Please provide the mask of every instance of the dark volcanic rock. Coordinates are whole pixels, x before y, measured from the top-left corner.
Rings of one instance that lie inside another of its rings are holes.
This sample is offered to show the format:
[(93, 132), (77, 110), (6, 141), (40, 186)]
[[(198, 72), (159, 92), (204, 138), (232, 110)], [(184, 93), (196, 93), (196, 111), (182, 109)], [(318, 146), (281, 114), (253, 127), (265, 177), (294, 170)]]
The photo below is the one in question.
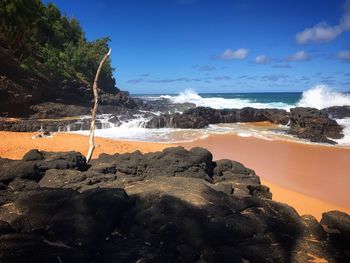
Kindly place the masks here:
[(43, 160), (44, 158), (43, 153), (38, 151), (38, 149), (32, 149), (23, 156), (22, 160), (25, 161), (26, 161)]
[(70, 116), (72, 117), (77, 116), (85, 115), (89, 114), (91, 110), (89, 107), (76, 105), (70, 105), (59, 103), (50, 102), (46, 102), (36, 105), (34, 105), (30, 107), (33, 112), (36, 112), (30, 117), (33, 119), (41, 119), (56, 118), (60, 118)]
[(15, 161), (10, 161), (12, 162), (7, 162), (1, 165), (0, 168), (0, 182), (4, 183), (8, 183), (10, 182), (17, 177), (25, 179), (29, 179), (37, 181), (40, 180), (41, 177), (38, 165), (35, 163), (31, 162)]
[[(5, 160), (2, 164), (36, 164), (44, 175), (38, 183), (28, 178), (24, 179), (17, 176), (0, 190), (0, 262), (211, 262), (306, 262), (318, 259), (330, 262), (348, 262), (350, 215), (332, 211), (323, 215), (322, 227), (313, 216), (300, 216), (290, 206), (272, 201), (268, 187), (261, 185), (259, 178), (254, 171), (237, 162), (229, 160), (220, 160), (213, 162), (211, 153), (201, 148), (195, 148), (189, 151), (179, 147), (153, 153), (143, 154), (139, 152), (112, 155), (102, 154), (87, 167), (80, 167), (80, 154), (72, 152), (66, 153), (50, 153), (31, 150), (22, 161)], [(57, 160), (68, 162), (57, 167)], [(53, 166), (60, 169), (48, 169)]]
[(308, 139), (313, 142), (323, 142), (330, 143), (334, 144), (335, 142), (330, 139), (339, 139), (343, 137), (342, 131), (343, 129), (336, 121), (329, 118), (327, 114), (320, 111), (314, 108), (304, 108), (298, 107), (290, 110), (291, 111), (290, 126), (290, 133), (299, 137), (300, 138)]
[(146, 125), (147, 128), (162, 128), (166, 127), (173, 128), (196, 129), (198, 129), (208, 127), (209, 123), (207, 120), (200, 116), (196, 116), (177, 113), (176, 113), (172, 115), (165, 115), (157, 116), (150, 120)]
[(36, 189), (38, 190), (24, 192), (19, 195), (14, 204), (17, 212), (26, 219), (30, 227), (25, 233), (2, 235), (0, 239), (0, 261), (5, 262), (59, 262), (90, 261), (104, 243), (113, 230), (119, 223), (125, 211), (129, 208), (131, 204), (124, 190), (118, 189), (94, 189), (80, 194), (72, 190), (66, 189)]
[(73, 151), (67, 152), (46, 152), (42, 152), (44, 159), (44, 160), (38, 162), (38, 165), (41, 170), (56, 169), (76, 169), (82, 171), (84, 171), (88, 169), (88, 165), (86, 163), (86, 159), (81, 153)]
[(323, 112), (329, 115), (333, 118), (339, 119), (346, 118), (350, 118), (350, 106), (335, 106), (327, 108), (320, 110)]
[(107, 163), (114, 164), (118, 174), (132, 176), (146, 177), (149, 176), (170, 176), (193, 177), (207, 179), (209, 180), (212, 175), (212, 155), (208, 150), (201, 148), (194, 148), (189, 151), (185, 150), (183, 147), (167, 148), (161, 152), (143, 154), (138, 151), (131, 153), (111, 155), (103, 155), (98, 159), (91, 162), (92, 167), (89, 169), (96, 169), (100, 163)]
[(43, 173), (47, 170), (52, 169), (74, 169), (84, 171), (88, 169), (85, 157), (80, 153), (72, 151), (70, 152), (59, 152), (55, 153), (47, 152), (41, 152), (34, 148), (24, 155), (23, 161), (14, 161), (12, 160), (0, 163), (0, 182), (3, 183), (8, 184), (16, 178), (19, 178), (33, 180), (38, 182), (42, 177)]
[(286, 125), (289, 120), (289, 113), (284, 110), (274, 109), (256, 109), (247, 107), (240, 109), (227, 109), (219, 110), (206, 107), (199, 107), (186, 110), (182, 114), (176, 113), (172, 115), (166, 115), (156, 116), (147, 123), (146, 128), (161, 128), (165, 127), (178, 128), (201, 128), (206, 127), (210, 124), (225, 123), (248, 122), (252, 122), (269, 121), (273, 123)]
[(342, 243), (347, 244), (350, 249), (350, 215), (347, 214), (339, 211), (331, 211), (329, 212), (323, 213), (322, 218), (320, 222), (325, 228), (327, 232), (331, 235), (332, 235)]

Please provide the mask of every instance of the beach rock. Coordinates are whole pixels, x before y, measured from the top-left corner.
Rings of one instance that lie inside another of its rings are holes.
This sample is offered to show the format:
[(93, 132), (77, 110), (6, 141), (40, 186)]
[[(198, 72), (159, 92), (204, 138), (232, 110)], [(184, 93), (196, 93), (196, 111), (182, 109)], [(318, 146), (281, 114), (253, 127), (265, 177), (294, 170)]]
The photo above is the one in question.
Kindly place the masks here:
[[(61, 262), (72, 262), (75, 260), (85, 260), (89, 261), (94, 256), (104, 243), (113, 230), (119, 223), (125, 211), (130, 207), (131, 203), (124, 190), (118, 189), (94, 189), (81, 194), (69, 189), (36, 189), (38, 190), (24, 192), (17, 198), (14, 204), (15, 210), (26, 219), (30, 227), (25, 233), (15, 234), (5, 236), (2, 235), (0, 241), (0, 261), (13, 262), (36, 262), (43, 258), (47, 259), (51, 262), (56, 262), (59, 254)], [(41, 250), (43, 246), (49, 250)], [(78, 251), (77, 255), (74, 255), (74, 251)], [(34, 256), (32, 251), (35, 250)]]
[(82, 192), (88, 190), (92, 188), (102, 187), (106, 188), (107, 187), (111, 188), (116, 186), (116, 184), (111, 184), (118, 178), (113, 174), (107, 174), (99, 173), (92, 171), (83, 172), (75, 170), (67, 170), (51, 169), (46, 171), (44, 176), (39, 182), (40, 187), (63, 188), (70, 188)]
[(206, 127), (210, 124), (245, 122), (255, 122), (268, 121), (273, 123), (286, 125), (289, 120), (289, 113), (284, 110), (274, 109), (257, 109), (248, 107), (240, 109), (222, 109), (222, 110), (205, 107), (195, 107), (197, 108), (192, 108), (185, 111), (181, 114), (177, 113), (170, 115), (165, 115), (157, 116), (150, 120), (146, 125), (147, 128), (162, 128), (166, 127), (171, 128), (193, 128), (197, 129)]
[(3, 183), (7, 184), (17, 177), (25, 179), (29, 179), (37, 181), (40, 180), (41, 177), (38, 165), (37, 164), (32, 162), (15, 161), (12, 161), (4, 163), (0, 166), (0, 182)]
[[(211, 153), (201, 148), (195, 148), (188, 151), (181, 147), (174, 147), (159, 152), (143, 154), (139, 152), (112, 155), (102, 154), (87, 167), (80, 167), (81, 154), (75, 152), (61, 153), (51, 153), (32, 150), (20, 161), (7, 160), (1, 166), (16, 162), (18, 167), (21, 163), (38, 165), (43, 176), (37, 184), (33, 179), (16, 177), (0, 191), (0, 262), (246, 262), (306, 262), (318, 259), (330, 262), (346, 262), (349, 257), (349, 215), (332, 211), (323, 215), (322, 227), (313, 216), (300, 216), (292, 207), (271, 200), (269, 188), (260, 184), (260, 180), (254, 171), (237, 162), (230, 160), (213, 161)], [(57, 165), (57, 160), (66, 161), (68, 165)]]
[(91, 110), (90, 107), (77, 105), (69, 105), (61, 103), (51, 102), (46, 102), (44, 103), (43, 103), (31, 106), (30, 108), (34, 113), (30, 116), (32, 120), (33, 119), (42, 119), (61, 118), (68, 117), (66, 116), (72, 117), (91, 114), (90, 113)]
[[(350, 215), (347, 214), (343, 212), (337, 211), (330, 211), (322, 214), (322, 218), (320, 222), (323, 227), (324, 227), (326, 231), (330, 236), (333, 242), (349, 250), (350, 250)], [(350, 258), (350, 254), (349, 252), (349, 256)]]
[(14, 192), (16, 192), (32, 190), (36, 189), (40, 187), (38, 183), (36, 181), (32, 180), (24, 179), (17, 177), (9, 183), (8, 188)]
[(174, 147), (172, 148), (168, 148), (160, 152), (142, 154), (141, 152), (137, 151), (132, 153), (109, 155), (104, 154), (97, 159), (91, 162), (91, 169), (95, 169), (99, 165), (109, 163), (115, 165), (118, 177), (119, 174), (123, 175), (144, 177), (161, 176), (173, 176), (190, 177), (203, 178), (209, 180), (212, 175), (212, 155), (208, 150), (201, 148), (194, 148), (189, 151), (186, 150), (182, 147)]
[(330, 117), (335, 119), (350, 118), (350, 106), (334, 106), (332, 107), (327, 108), (320, 110), (323, 112), (329, 115)]
[(157, 116), (150, 120), (146, 125), (147, 128), (162, 128), (166, 127), (171, 128), (195, 129), (199, 129), (203, 128), (208, 127), (209, 123), (207, 120), (200, 116), (194, 116), (185, 114), (175, 113), (172, 115), (165, 115)]
[(343, 128), (334, 120), (329, 118), (327, 114), (321, 111), (314, 108), (304, 108), (298, 107), (290, 110), (291, 114), (290, 123), (290, 134), (295, 135), (300, 138), (307, 139), (313, 142), (323, 142), (327, 143), (336, 144), (336, 142), (330, 139), (339, 139), (344, 136), (342, 133)]
[(43, 160), (44, 158), (43, 153), (41, 152), (37, 149), (33, 149), (31, 150), (24, 155), (22, 159), (24, 161), (28, 161)]
[(43, 156), (44, 160), (39, 161), (35, 161), (40, 169), (41, 171), (45, 171), (49, 169), (75, 169), (80, 171), (84, 171), (88, 169), (88, 165), (86, 163), (86, 159), (81, 153), (73, 151), (67, 152), (48, 152), (42, 151)]

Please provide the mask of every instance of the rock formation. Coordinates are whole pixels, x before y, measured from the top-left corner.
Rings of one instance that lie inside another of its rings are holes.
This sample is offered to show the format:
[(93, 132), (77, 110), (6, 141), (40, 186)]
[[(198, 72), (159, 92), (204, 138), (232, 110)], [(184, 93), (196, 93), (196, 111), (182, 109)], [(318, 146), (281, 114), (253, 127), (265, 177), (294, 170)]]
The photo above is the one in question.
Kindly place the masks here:
[(289, 114), (286, 110), (272, 109), (258, 109), (247, 107), (240, 109), (214, 109), (207, 107), (195, 107), (197, 108), (192, 108), (185, 111), (181, 114), (166, 115), (156, 116), (146, 124), (148, 128), (162, 128), (166, 127), (175, 128), (202, 128), (206, 127), (210, 124), (245, 122), (254, 122), (269, 121), (273, 123), (286, 125), (289, 120)]
[(139, 152), (112, 155), (102, 154), (87, 167), (84, 157), (78, 152), (54, 153), (31, 150), (20, 160), (0, 159), (0, 262), (7, 262), (249, 262), (304, 262), (318, 259), (330, 262), (345, 262), (349, 260), (350, 237), (349, 232), (350, 216), (337, 210), (325, 213), (320, 223), (312, 216), (301, 216), (290, 206), (272, 201), (268, 187), (261, 185), (259, 178), (252, 170), (237, 162), (229, 160), (213, 161), (211, 153), (201, 148), (195, 148), (189, 151), (177, 146), (160, 152), (143, 154)]
[(290, 110), (291, 114), (290, 121), (290, 133), (297, 136), (297, 137), (307, 139), (313, 142), (323, 142), (335, 144), (336, 142), (330, 139), (339, 139), (344, 136), (342, 133), (343, 128), (334, 120), (329, 118), (327, 114), (321, 111), (314, 108), (304, 108), (298, 107)]
[[(57, 118), (70, 116), (79, 116), (83, 114), (89, 113), (91, 108), (92, 92), (90, 84), (77, 79), (68, 79), (59, 81), (44, 75), (44, 73), (36, 74), (28, 70), (23, 69), (17, 60), (10, 55), (4, 49), (0, 48), (0, 91), (1, 95), (0, 100), (0, 117), (21, 117), (48, 118)], [(137, 108), (136, 104), (127, 92), (121, 91), (112, 85), (101, 85), (101, 113), (108, 112), (117, 111), (121, 108)]]

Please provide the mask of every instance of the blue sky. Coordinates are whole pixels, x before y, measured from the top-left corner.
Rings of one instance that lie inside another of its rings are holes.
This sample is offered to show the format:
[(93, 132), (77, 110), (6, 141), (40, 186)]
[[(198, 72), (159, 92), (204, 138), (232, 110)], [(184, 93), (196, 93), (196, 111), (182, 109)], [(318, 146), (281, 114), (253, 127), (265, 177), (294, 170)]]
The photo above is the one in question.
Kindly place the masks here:
[(116, 70), (114, 74), (119, 88), (134, 93), (177, 93), (186, 89), (192, 89), (198, 92), (245, 92), (268, 91), (300, 91), (308, 89), (317, 84), (322, 83), (339, 90), (350, 90), (350, 0), (295, 0), (291, 1), (253, 0), (122, 0), (115, 1), (109, 0), (76, 0), (72, 1), (57, 0), (53, 1), (69, 17), (75, 16), (80, 22), (89, 40), (106, 36), (111, 37), (112, 63)]

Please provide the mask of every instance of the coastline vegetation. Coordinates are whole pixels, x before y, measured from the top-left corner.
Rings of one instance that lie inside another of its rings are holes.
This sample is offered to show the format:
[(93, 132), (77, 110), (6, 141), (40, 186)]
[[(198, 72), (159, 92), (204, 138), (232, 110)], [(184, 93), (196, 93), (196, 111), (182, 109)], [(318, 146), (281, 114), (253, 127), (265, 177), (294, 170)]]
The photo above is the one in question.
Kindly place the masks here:
[[(29, 71), (42, 79), (56, 82), (60, 82), (64, 80), (78, 80), (85, 83), (92, 83), (94, 77), (100, 60), (109, 49), (108, 42), (110, 41), (109, 37), (105, 37), (91, 41), (88, 41), (82, 28), (78, 20), (73, 17), (68, 17), (60, 11), (58, 7), (52, 3), (46, 5), (40, 0), (3, 0), (0, 9), (0, 48), (17, 60), (24, 70)], [(115, 81), (112, 75), (113, 70), (110, 60), (103, 65), (100, 78), (104, 86), (111, 87), (115, 87)]]

